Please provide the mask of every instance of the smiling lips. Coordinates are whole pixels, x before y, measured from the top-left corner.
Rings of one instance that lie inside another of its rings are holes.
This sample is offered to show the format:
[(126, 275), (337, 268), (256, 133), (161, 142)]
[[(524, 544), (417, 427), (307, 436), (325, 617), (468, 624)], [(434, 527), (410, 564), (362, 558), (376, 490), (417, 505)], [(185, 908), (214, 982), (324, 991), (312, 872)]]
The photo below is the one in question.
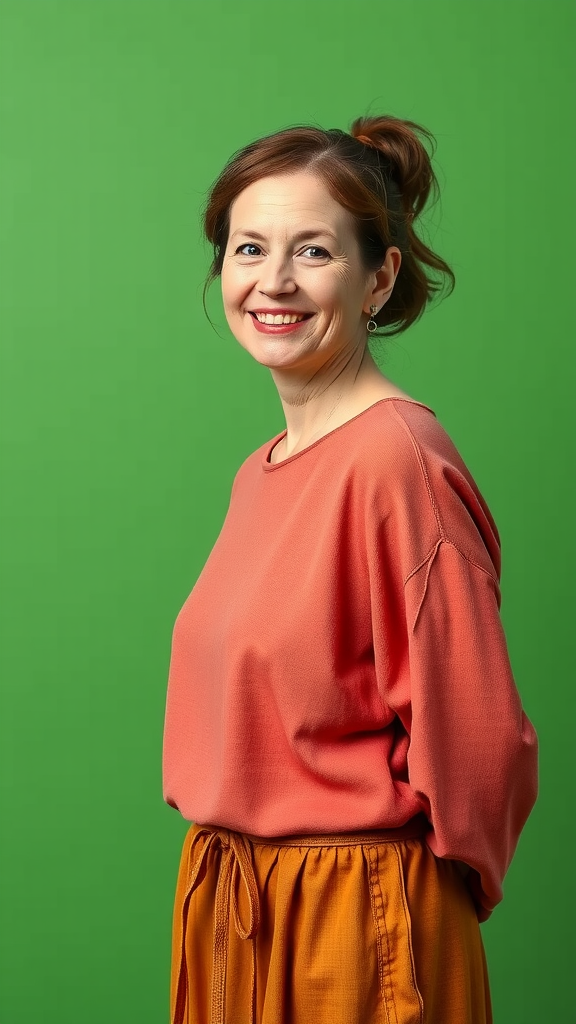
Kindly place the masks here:
[(302, 322), (310, 318), (314, 314), (288, 310), (252, 310), (249, 311), (256, 329), (262, 333), (286, 333), (297, 328)]

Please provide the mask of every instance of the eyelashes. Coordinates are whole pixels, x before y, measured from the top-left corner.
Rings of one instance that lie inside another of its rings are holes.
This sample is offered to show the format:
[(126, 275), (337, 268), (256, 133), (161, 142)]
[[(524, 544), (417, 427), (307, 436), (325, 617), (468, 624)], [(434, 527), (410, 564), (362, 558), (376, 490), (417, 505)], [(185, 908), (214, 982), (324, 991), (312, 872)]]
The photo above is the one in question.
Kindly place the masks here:
[(257, 245), (251, 243), (247, 243), (240, 246), (235, 250), (235, 255), (259, 255), (259, 253), (249, 253), (243, 251), (249, 249), (260, 249)]
[[(254, 243), (245, 243), (239, 246), (235, 251), (235, 255), (252, 256), (259, 256), (263, 254), (260, 246)], [(310, 257), (314, 260), (327, 259), (331, 259), (331, 255), (327, 250), (320, 246), (310, 245), (305, 248), (301, 254), (303, 255), (308, 252), (315, 252), (317, 255)], [(257, 250), (249, 252), (245, 250)]]
[(331, 258), (327, 250), (321, 247), (317, 246), (308, 246), (305, 251), (305, 252), (313, 249), (320, 253), (320, 257), (315, 258)]

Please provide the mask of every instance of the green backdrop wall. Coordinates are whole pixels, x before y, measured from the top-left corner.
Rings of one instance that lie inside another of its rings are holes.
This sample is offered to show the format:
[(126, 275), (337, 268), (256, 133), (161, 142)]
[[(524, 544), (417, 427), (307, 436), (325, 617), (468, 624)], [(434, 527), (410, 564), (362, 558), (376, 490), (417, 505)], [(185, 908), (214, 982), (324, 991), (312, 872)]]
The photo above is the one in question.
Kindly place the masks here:
[(173, 622), (221, 528), (235, 471), (248, 454), (286, 426), (269, 371), (252, 360), (227, 331), (216, 286), (208, 304), (219, 333), (204, 318), (200, 292), (209, 257), (200, 236), (199, 212), (206, 190), (230, 152), (259, 135), (300, 121), (343, 127), (364, 112), (387, 112), (421, 122), (435, 134), (442, 199), (429, 218), (430, 238), (456, 271), (457, 290), (408, 333), (373, 350), (385, 373), (416, 398), (430, 405), (457, 444), (495, 515), (503, 543), (503, 618), (519, 690), (541, 739), (541, 793), (505, 883), (505, 900), (484, 928), (497, 1024), (563, 1024), (576, 1019), (572, 981), (574, 889), (574, 762), (569, 715), (573, 700), (574, 340), (573, 71), (575, 7), (569, 2), (230, 2), (10, 0), (1, 4), (2, 461), (1, 1022), (7, 1024), (158, 1024), (167, 1020), (170, 925), (176, 870), (186, 823), (162, 802), (160, 764), (165, 690)]

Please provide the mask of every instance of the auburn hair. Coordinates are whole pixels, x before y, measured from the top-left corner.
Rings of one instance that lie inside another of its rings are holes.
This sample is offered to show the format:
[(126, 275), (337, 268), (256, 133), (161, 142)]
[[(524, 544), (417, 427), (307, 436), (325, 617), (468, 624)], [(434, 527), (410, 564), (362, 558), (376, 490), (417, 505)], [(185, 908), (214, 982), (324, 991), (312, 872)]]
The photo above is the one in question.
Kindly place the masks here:
[(434, 154), (435, 140), (431, 133), (421, 125), (389, 115), (356, 118), (348, 134), (340, 129), (324, 129), (300, 124), (257, 139), (234, 153), (209, 191), (203, 217), (204, 234), (213, 247), (213, 258), (204, 287), (204, 301), (209, 285), (220, 276), (229, 233), (230, 209), (235, 199), (247, 186), (264, 177), (305, 170), (319, 176), (325, 183), (331, 195), (353, 215), (362, 259), (367, 270), (376, 270), (383, 264), (388, 246), (397, 246), (403, 255), (392, 293), (375, 318), (382, 336), (399, 334), (420, 318), (427, 306), (448, 280), (448, 295), (455, 287), (455, 276), (448, 264), (428, 247), (416, 233), (414, 223), (425, 207), (431, 193), (435, 203), (440, 194), (430, 155), (419, 136), (427, 139)]

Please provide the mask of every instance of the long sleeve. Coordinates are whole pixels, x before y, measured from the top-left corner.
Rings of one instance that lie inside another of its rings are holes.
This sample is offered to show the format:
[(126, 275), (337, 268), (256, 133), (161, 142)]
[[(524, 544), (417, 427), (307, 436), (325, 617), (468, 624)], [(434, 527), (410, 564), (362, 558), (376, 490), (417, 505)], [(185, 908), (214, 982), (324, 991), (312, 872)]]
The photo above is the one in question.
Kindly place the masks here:
[(502, 898), (502, 881), (513, 855), (521, 831), (537, 797), (537, 736), (523, 711), (512, 673), (499, 611), (500, 597), (497, 579), (467, 557), (450, 541), (439, 539), (429, 556), (409, 578), (405, 587), (411, 703), (411, 719), (408, 764), (410, 784), (421, 800), (432, 827), (426, 841), (438, 857), (459, 859), (474, 869), (467, 878), (482, 921)]

